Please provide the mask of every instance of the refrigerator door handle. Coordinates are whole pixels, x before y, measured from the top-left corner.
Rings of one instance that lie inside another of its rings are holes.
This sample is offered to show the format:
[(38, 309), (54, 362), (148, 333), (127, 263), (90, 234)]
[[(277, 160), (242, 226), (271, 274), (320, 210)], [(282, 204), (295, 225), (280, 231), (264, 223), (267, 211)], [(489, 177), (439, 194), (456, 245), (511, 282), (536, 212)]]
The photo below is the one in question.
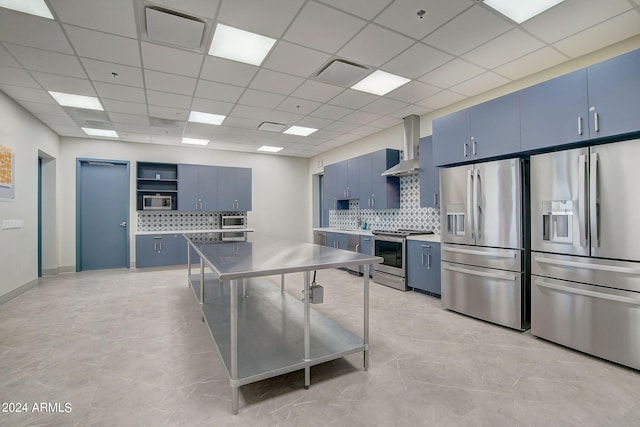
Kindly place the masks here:
[(475, 177), (474, 200), (474, 210), (475, 208), (474, 217), (474, 224), (476, 239), (481, 239), (481, 235), (480, 231), (481, 225), (481, 210), (482, 194), (481, 181), (480, 170), (476, 168), (475, 173)]
[(640, 298), (633, 298), (616, 295), (607, 294), (599, 292), (592, 291), (570, 287), (550, 283), (537, 279), (533, 282), (538, 286), (569, 293), (602, 299), (636, 305), (640, 305)]
[(497, 279), (501, 280), (514, 281), (518, 278), (516, 274), (502, 274), (479, 271), (462, 268), (450, 266), (451, 265), (443, 265), (442, 268), (446, 270), (466, 274), (485, 277)]
[(599, 232), (599, 202), (598, 179), (598, 174), (599, 160), (598, 153), (592, 153), (590, 156), (590, 194), (589, 198), (590, 202), (590, 224), (591, 246), (593, 249), (600, 247)]
[(588, 238), (587, 211), (588, 210), (587, 203), (587, 162), (586, 155), (583, 154), (579, 156), (578, 174), (579, 172), (578, 183), (578, 210), (579, 232), (580, 246), (585, 248), (588, 244)]
[(466, 200), (467, 220), (466, 222), (471, 226), (471, 238), (475, 240), (475, 229), (472, 224), (475, 224), (473, 217), (474, 212), (473, 205), (474, 200), (473, 197), (473, 175), (474, 169), (467, 170), (467, 187), (466, 191), (467, 201)]
[(463, 249), (459, 249), (447, 247), (443, 247), (441, 251), (447, 252), (465, 254), (472, 255), (476, 255), (488, 257), (501, 258), (512, 259), (516, 258), (516, 253), (497, 253), (475, 250)]
[(640, 275), (640, 268), (634, 268), (615, 266), (585, 263), (573, 261), (566, 261), (537, 256), (533, 259), (539, 263), (555, 265), (565, 267), (570, 267), (583, 269), (625, 274), (634, 275)]

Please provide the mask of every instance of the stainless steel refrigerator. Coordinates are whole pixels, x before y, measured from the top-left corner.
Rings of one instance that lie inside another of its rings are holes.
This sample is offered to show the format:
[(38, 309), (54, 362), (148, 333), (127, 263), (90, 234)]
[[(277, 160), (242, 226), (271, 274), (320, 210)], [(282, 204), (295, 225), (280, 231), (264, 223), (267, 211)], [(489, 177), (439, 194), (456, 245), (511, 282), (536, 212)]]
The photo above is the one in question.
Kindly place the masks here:
[(526, 243), (523, 216), (528, 211), (525, 205), (527, 197), (523, 196), (526, 181), (527, 165), (523, 159), (509, 159), (498, 161), (441, 169), (441, 257), (441, 298), (443, 307), (464, 314), (519, 330), (528, 329), (530, 314), (528, 276), (525, 272), (528, 261), (525, 256)]
[(627, 141), (532, 156), (530, 160), (531, 178), (531, 231), (532, 307), (531, 330), (533, 335), (606, 359), (640, 370), (640, 189), (638, 185), (640, 181), (640, 140)]

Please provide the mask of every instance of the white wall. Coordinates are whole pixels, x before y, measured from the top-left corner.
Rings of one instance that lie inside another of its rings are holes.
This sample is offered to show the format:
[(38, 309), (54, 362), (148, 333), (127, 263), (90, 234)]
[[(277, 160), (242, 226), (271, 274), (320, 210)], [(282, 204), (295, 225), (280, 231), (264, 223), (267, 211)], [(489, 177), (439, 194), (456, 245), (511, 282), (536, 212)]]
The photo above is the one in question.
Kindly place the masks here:
[(12, 295), (19, 288), (37, 283), (37, 192), (38, 160), (39, 150), (54, 158), (59, 156), (59, 140), (58, 136), (15, 102), (0, 92), (0, 144), (11, 145), (15, 154), (15, 199), (6, 201), (0, 199), (0, 220), (11, 219), (24, 219), (24, 228), (0, 231), (0, 302)]
[(65, 270), (72, 269), (75, 265), (75, 239), (76, 233), (75, 218), (76, 158), (88, 158), (110, 160), (127, 160), (131, 162), (130, 199), (131, 262), (135, 261), (134, 233), (137, 228), (135, 193), (135, 181), (136, 161), (143, 161), (245, 167), (252, 168), (252, 189), (253, 193), (252, 210), (248, 215), (248, 224), (260, 233), (286, 239), (310, 241), (311, 217), (309, 190), (311, 186), (311, 179), (308, 173), (307, 159), (260, 154), (224, 151), (202, 148), (168, 145), (153, 145), (149, 144), (62, 137), (60, 147), (60, 158), (58, 162), (62, 191), (59, 195), (60, 218), (60, 267)]

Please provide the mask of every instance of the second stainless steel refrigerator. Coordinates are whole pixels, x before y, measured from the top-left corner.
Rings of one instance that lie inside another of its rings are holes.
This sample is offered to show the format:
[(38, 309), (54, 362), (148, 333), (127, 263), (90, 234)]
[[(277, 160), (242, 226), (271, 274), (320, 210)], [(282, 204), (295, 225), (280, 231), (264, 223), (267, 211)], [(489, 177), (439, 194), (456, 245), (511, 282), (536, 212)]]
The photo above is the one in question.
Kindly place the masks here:
[(523, 215), (529, 211), (525, 205), (527, 197), (523, 194), (526, 188), (527, 163), (521, 159), (509, 159), (498, 161), (441, 169), (441, 222), (442, 254), (441, 295), (443, 307), (464, 314), (519, 330), (529, 329), (530, 311), (527, 266), (525, 230)]
[(640, 370), (640, 191), (636, 185), (640, 180), (640, 139), (531, 156), (531, 235), (532, 303), (531, 334)]

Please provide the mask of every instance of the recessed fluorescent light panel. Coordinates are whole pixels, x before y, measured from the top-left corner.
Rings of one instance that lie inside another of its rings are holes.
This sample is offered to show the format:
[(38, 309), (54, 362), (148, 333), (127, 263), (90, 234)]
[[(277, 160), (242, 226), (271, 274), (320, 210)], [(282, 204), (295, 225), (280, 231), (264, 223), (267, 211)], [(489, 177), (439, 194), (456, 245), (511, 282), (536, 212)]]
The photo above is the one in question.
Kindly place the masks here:
[(253, 65), (259, 66), (262, 62), (273, 46), (276, 40), (274, 39), (221, 24), (218, 24), (216, 28), (211, 46), (209, 51), (209, 55), (220, 57)]
[(44, 0), (0, 0), (0, 7), (3, 7), (9, 9), (50, 19), (54, 20), (54, 18)]
[(524, 22), (539, 14), (560, 3), (565, 0), (538, 0), (534, 1), (530, 0), (484, 0), (485, 4), (519, 24)]
[(183, 144), (197, 145), (206, 146), (209, 142), (210, 141), (206, 139), (186, 138), (186, 137), (181, 139)]
[(104, 111), (104, 109), (99, 100), (95, 97), (79, 95), (57, 92), (49, 91), (49, 94), (62, 106)]
[(90, 136), (107, 137), (118, 138), (118, 136), (117, 132), (113, 130), (109, 130), (92, 128), (81, 127), (81, 128), (86, 134)]
[(268, 146), (264, 145), (266, 146), (262, 146), (257, 149), (259, 151), (275, 153), (280, 151), (284, 148), (282, 147)]
[(296, 126), (291, 126), (286, 130), (282, 133), (287, 134), (301, 136), (308, 136), (317, 131), (318, 129), (306, 127)]
[(191, 111), (188, 121), (191, 122), (202, 123), (216, 125), (221, 125), (224, 120), (227, 116), (221, 115), (201, 112)]
[(377, 70), (351, 87), (353, 89), (370, 93), (377, 95), (382, 96), (403, 85), (410, 81), (409, 79), (382, 71)]

